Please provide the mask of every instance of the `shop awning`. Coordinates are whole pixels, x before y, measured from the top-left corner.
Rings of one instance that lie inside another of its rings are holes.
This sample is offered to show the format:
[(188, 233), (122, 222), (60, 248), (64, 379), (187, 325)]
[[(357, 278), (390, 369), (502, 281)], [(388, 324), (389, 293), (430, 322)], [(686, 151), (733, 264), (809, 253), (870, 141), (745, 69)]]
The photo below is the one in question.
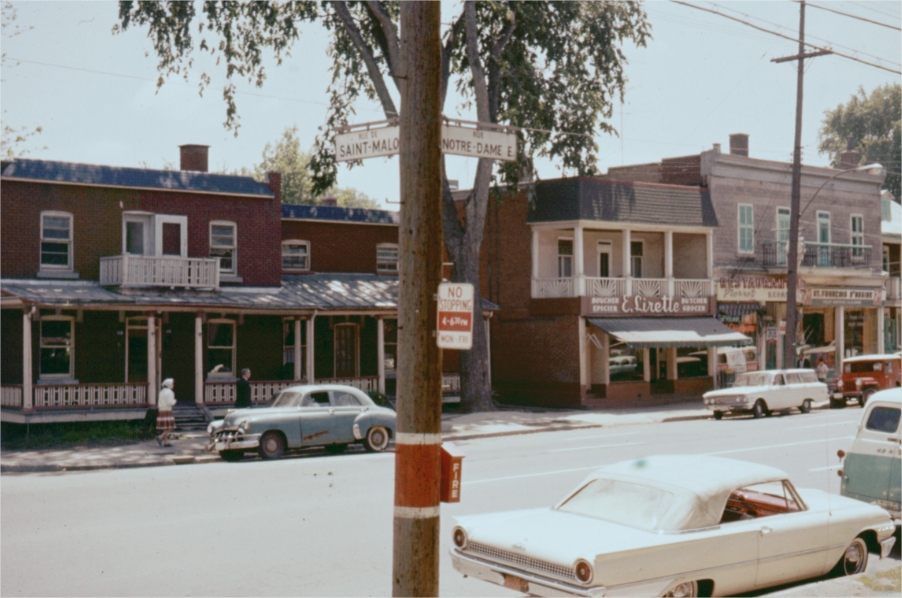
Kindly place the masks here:
[(713, 317), (665, 317), (663, 318), (591, 318), (587, 320), (591, 325), (622, 341), (632, 348), (712, 347), (745, 345), (751, 343), (751, 339), (745, 335), (733, 330)]
[(718, 303), (718, 315), (725, 316), (740, 321), (745, 316), (751, 314), (762, 314), (766, 312), (766, 307), (758, 303)]

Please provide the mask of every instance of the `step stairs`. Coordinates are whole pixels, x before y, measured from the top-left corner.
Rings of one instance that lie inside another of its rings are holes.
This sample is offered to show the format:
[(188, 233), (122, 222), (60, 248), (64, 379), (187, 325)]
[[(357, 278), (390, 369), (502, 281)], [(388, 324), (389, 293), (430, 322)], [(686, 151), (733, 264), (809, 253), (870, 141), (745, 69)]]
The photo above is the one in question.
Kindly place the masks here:
[(189, 431), (206, 430), (208, 424), (208, 420), (204, 411), (194, 404), (178, 403), (173, 408), (173, 416), (175, 420), (177, 429), (181, 431)]

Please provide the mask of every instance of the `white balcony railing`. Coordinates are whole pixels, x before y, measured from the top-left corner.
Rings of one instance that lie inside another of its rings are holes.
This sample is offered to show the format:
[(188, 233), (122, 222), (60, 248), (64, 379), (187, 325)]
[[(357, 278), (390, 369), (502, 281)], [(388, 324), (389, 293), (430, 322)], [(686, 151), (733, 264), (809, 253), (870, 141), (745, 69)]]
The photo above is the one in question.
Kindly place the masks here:
[(533, 298), (552, 298), (573, 297), (577, 296), (575, 284), (575, 278), (567, 278), (533, 279)]
[(714, 288), (713, 281), (708, 279), (674, 279), (674, 296), (678, 298), (695, 298), (710, 297), (714, 295)]
[[(669, 279), (584, 277), (585, 285), (585, 296), (594, 297), (622, 297), (627, 296), (658, 297), (671, 296), (679, 298), (694, 298), (711, 297), (714, 293), (714, 282), (709, 279)], [(575, 278), (554, 278), (550, 279), (532, 279), (533, 298), (578, 297), (579, 284)]]
[(219, 287), (219, 258), (187, 258), (167, 256), (141, 256), (124, 254), (119, 256), (104, 257), (100, 259), (100, 282), (102, 286), (140, 287), (155, 286), (161, 287), (215, 289)]
[(21, 385), (0, 386), (0, 406), (19, 409), (23, 407), (23, 390)]
[(34, 405), (35, 409), (114, 407), (147, 407), (147, 383), (113, 384), (80, 384), (36, 385), (34, 389)]
[(887, 279), (886, 286), (886, 297), (887, 301), (893, 300), (896, 301), (902, 299), (902, 278), (898, 277), (891, 277)]
[[(204, 386), (204, 405), (233, 405), (236, 399), (235, 380), (226, 381), (206, 382)], [(269, 401), (275, 393), (291, 386), (306, 384), (305, 380), (297, 381), (289, 380), (285, 381), (250, 381), (252, 403), (257, 404)], [(361, 377), (323, 378), (315, 380), (317, 384), (339, 384), (351, 386), (365, 392), (378, 390), (378, 377), (372, 376), (365, 376)]]
[(587, 296), (596, 297), (621, 297), (627, 295), (627, 279), (619, 278), (586, 278), (586, 292)]

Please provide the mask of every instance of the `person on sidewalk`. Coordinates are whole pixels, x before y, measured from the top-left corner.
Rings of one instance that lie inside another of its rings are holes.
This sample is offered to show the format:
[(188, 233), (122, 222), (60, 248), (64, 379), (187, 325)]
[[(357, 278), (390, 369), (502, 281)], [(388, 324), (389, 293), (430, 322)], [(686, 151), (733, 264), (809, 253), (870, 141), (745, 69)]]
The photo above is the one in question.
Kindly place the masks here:
[(250, 408), (252, 404), (251, 397), (251, 389), (248, 381), (251, 375), (251, 371), (248, 367), (241, 370), (241, 375), (236, 384), (236, 402), (235, 406), (237, 409)]
[(162, 447), (168, 447), (172, 445), (168, 442), (169, 435), (175, 428), (175, 422), (172, 409), (177, 402), (173, 391), (174, 381), (172, 378), (168, 378), (162, 382), (162, 387), (158, 396), (158, 414), (156, 422), (156, 428), (160, 433), (157, 437), (158, 444)]

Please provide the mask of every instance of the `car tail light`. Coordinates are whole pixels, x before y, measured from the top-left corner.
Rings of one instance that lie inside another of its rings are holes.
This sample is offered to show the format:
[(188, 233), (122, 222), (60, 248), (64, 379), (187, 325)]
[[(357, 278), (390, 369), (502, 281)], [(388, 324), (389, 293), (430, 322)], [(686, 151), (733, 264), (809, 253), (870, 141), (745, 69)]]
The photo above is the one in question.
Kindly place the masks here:
[(452, 536), (454, 544), (459, 548), (464, 549), (467, 545), (467, 536), (465, 531), (461, 527), (457, 527), (452, 531)]
[(576, 562), (575, 573), (578, 580), (583, 583), (588, 583), (592, 580), (593, 572), (591, 565), (586, 560), (580, 560)]

